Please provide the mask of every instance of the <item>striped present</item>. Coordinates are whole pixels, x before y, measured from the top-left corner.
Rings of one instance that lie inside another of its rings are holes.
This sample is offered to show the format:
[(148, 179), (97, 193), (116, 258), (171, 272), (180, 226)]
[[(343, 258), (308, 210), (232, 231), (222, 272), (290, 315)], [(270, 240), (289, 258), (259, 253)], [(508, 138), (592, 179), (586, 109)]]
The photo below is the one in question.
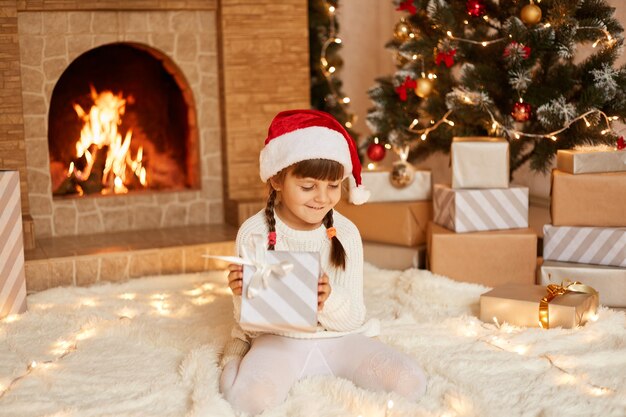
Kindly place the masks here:
[(603, 265), (626, 267), (626, 228), (580, 227), (543, 225), (544, 236), (543, 257), (547, 260)]
[(293, 266), (283, 277), (270, 273), (266, 286), (257, 286), (256, 291), (250, 296), (249, 289), (257, 267), (244, 265), (243, 276), (243, 293), (240, 316), (240, 325), (244, 330), (253, 331), (294, 331), (315, 332), (317, 328), (317, 290), (320, 273), (320, 261), (318, 252), (266, 251), (264, 261), (269, 265), (274, 265), (285, 262)]
[(26, 294), (22, 224), (19, 173), (15, 171), (0, 171), (0, 319), (12, 314), (22, 313), (26, 311)]
[(499, 230), (528, 227), (528, 208), (529, 200), (527, 187), (515, 187), (499, 189), (454, 189), (444, 184), (435, 184), (434, 189), (433, 201), (434, 215), (434, 222), (456, 232), (465, 232)]

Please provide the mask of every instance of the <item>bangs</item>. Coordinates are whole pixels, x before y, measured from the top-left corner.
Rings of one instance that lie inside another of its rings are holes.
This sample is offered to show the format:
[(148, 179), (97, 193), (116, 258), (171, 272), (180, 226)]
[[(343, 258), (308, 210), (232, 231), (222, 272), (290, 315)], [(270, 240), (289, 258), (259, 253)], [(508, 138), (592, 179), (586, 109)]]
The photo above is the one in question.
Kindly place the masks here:
[(343, 165), (336, 161), (325, 159), (309, 159), (297, 163), (292, 166), (292, 174), (297, 177), (302, 178), (313, 178), (317, 180), (334, 181), (343, 179), (344, 169)]

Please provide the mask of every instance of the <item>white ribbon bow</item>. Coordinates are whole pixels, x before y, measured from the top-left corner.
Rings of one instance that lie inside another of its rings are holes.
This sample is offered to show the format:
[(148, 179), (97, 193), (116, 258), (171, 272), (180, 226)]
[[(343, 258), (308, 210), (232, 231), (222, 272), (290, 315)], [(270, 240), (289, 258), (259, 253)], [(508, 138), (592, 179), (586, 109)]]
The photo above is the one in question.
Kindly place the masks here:
[(246, 247), (242, 245), (242, 257), (203, 255), (203, 257), (222, 260), (243, 265), (253, 266), (255, 270), (247, 289), (246, 296), (250, 299), (255, 297), (262, 288), (267, 288), (270, 275), (274, 274), (278, 277), (283, 277), (293, 270), (294, 265), (287, 261), (282, 261), (278, 263), (270, 263), (267, 259), (267, 251), (264, 245), (264, 239), (262, 235), (251, 235), (251, 243), (253, 252), (251, 257)]

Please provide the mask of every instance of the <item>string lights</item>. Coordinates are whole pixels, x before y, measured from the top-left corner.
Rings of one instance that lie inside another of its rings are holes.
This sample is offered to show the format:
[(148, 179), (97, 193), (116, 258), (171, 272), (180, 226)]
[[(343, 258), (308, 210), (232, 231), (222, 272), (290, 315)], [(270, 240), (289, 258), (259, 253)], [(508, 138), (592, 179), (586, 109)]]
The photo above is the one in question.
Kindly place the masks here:
[[(542, 138), (557, 141), (559, 134), (566, 130), (573, 124), (581, 120), (585, 122), (586, 127), (592, 127), (587, 117), (594, 114), (598, 115), (606, 122), (606, 128), (599, 132), (603, 135), (614, 131), (610, 123), (611, 121), (620, 119), (616, 116), (609, 116), (600, 110), (596, 109), (592, 109), (568, 121), (560, 129), (545, 133), (527, 133), (523, 131), (509, 127), (498, 121), (494, 115), (489, 109), (485, 109), (489, 115), (492, 133), (498, 131), (502, 132), (510, 138), (516, 139), (527, 138)], [(422, 141), (426, 140), (431, 132), (446, 124), (450, 126), (454, 126), (454, 122), (448, 118), (454, 113), (454, 110), (448, 110), (438, 121), (430, 120), (430, 126), (415, 129), (420, 122), (415, 118), (406, 130), (418, 135)], [(477, 40), (457, 36), (450, 30), (446, 30), (445, 34), (451, 40), (484, 47), (505, 41), (513, 35), (487, 40)], [(618, 41), (605, 28), (593, 26), (580, 26), (575, 30), (593, 30), (601, 32), (603, 36), (597, 39), (592, 45), (595, 48), (601, 42), (605, 40), (608, 47), (614, 46)], [(542, 30), (551, 28), (551, 24), (548, 22), (542, 25), (538, 25), (532, 30)], [(415, 60), (419, 58), (422, 59), (422, 76), (424, 77), (424, 67), (423, 58), (418, 55), (412, 55), (411, 59)], [(416, 35), (412, 30), (411, 24), (407, 24), (406, 27), (409, 31), (408, 36), (414, 38)], [(469, 105), (474, 104), (473, 101), (469, 96), (464, 96), (463, 102)], [(436, 78), (436, 75), (429, 73), (427, 78), (432, 79)], [(485, 15), (481, 17), (486, 21), (489, 22), (489, 17)], [(469, 25), (469, 20), (463, 20), (464, 25)], [(416, 146), (420, 142), (415, 142), (412, 146)], [(521, 98), (519, 102), (524, 102)]]
[[(332, 78), (337, 69), (329, 63), (327, 54), (330, 46), (334, 44), (339, 46), (343, 41), (337, 36), (336, 29), (336, 24), (335, 17), (336, 7), (327, 3), (328, 16), (330, 20), (328, 37), (327, 38), (322, 45), (320, 57), (321, 71), (325, 78), (331, 93), (335, 98), (336, 103), (345, 110), (345, 106), (351, 102), (349, 97), (340, 95), (334, 85)], [(346, 128), (352, 128), (352, 122), (349, 120), (345, 122)]]

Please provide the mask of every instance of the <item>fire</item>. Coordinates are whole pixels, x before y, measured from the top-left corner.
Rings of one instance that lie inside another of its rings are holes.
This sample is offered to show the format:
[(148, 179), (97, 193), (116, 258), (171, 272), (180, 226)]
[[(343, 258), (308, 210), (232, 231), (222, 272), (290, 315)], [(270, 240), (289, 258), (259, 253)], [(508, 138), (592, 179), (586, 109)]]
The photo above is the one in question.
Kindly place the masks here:
[[(74, 176), (79, 184), (88, 180), (96, 168), (102, 171), (101, 188), (102, 194), (115, 193), (127, 193), (129, 184), (138, 182), (144, 188), (147, 184), (146, 168), (143, 164), (143, 147), (139, 148), (134, 160), (131, 153), (132, 130), (127, 131), (124, 136), (118, 129), (122, 122), (128, 100), (120, 93), (116, 95), (109, 91), (98, 92), (91, 86), (91, 97), (94, 103), (87, 113), (80, 105), (74, 103), (74, 109), (78, 116), (84, 123), (80, 134), (80, 138), (76, 143), (76, 159), (84, 161), (84, 166), (80, 171), (72, 161), (68, 170), (68, 177)], [(105, 156), (104, 164), (98, 160)]]

